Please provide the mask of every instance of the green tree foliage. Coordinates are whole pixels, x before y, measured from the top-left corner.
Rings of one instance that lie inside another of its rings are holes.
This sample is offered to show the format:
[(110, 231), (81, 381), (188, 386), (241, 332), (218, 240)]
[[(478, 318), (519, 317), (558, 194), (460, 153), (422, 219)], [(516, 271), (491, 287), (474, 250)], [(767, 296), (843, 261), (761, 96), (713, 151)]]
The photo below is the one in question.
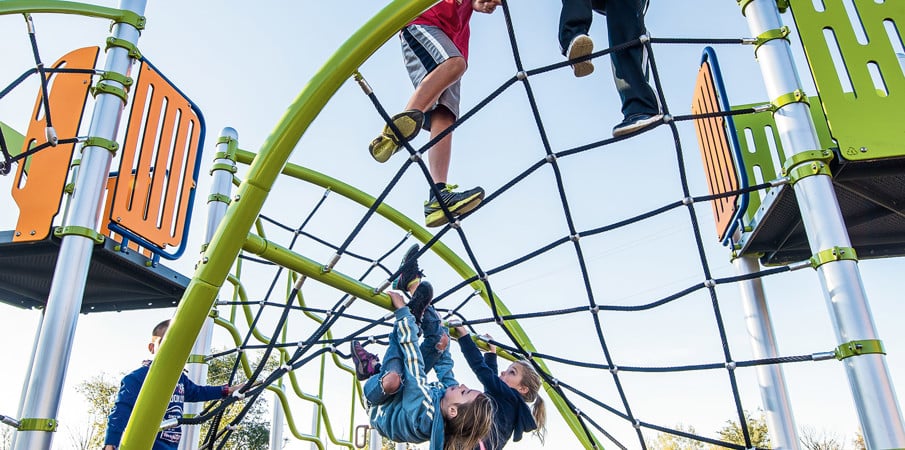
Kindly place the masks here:
[(83, 394), (88, 404), (86, 427), (82, 430), (71, 430), (72, 438), (74, 444), (78, 443), (79, 448), (102, 448), (106, 429), (107, 417), (114, 404), (119, 385), (105, 374), (101, 374), (77, 384), (76, 391)]
[[(703, 442), (688, 438), (668, 433), (658, 433), (654, 441), (646, 440), (646, 447), (651, 450), (704, 450), (708, 447)], [(691, 434), (698, 434), (692, 426), (686, 426), (679, 424), (674, 428), (679, 431)]]
[[(270, 427), (267, 402), (262, 394), (244, 416), (238, 428), (231, 434), (229, 439), (222, 448), (228, 450), (266, 450), (269, 446)], [(208, 384), (214, 385), (227, 384), (236, 362), (236, 354), (231, 354), (210, 361), (208, 368)], [(239, 401), (231, 405), (220, 421), (220, 429), (228, 425), (234, 420), (245, 405), (245, 401)], [(265, 376), (278, 366), (278, 362), (272, 357), (267, 363), (261, 375)], [(211, 421), (202, 424), (201, 433), (202, 438), (206, 437), (210, 428)], [(234, 378), (232, 384), (237, 384), (243, 382), (245, 378), (239, 379)], [(247, 355), (250, 359), (254, 356), (246, 351)], [(242, 373), (240, 369), (238, 373)]]
[(855, 450), (867, 450), (866, 444), (864, 438), (862, 430), (859, 429), (856, 433), (853, 439), (853, 445)]
[[(745, 416), (748, 431), (752, 445), (758, 448), (771, 448), (768, 426), (766, 422), (766, 414), (761, 410), (756, 418), (746, 411)], [(745, 445), (744, 435), (741, 427), (738, 422), (729, 420), (724, 427), (717, 431), (718, 438), (723, 441), (741, 445)]]

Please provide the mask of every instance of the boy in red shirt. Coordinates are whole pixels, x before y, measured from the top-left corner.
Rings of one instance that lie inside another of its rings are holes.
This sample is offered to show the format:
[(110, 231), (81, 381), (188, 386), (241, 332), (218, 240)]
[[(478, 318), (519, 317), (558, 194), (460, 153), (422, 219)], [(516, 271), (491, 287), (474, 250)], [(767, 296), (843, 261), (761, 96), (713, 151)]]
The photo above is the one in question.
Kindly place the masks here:
[[(380, 136), (373, 140), (369, 146), (370, 154), (379, 162), (385, 162), (402, 147), (403, 143), (414, 138), (422, 127), (430, 131), (432, 139), (452, 125), (459, 115), (460, 79), (467, 68), (468, 46), (470, 34), (469, 22), (473, 11), (490, 14), (501, 4), (501, 0), (442, 0), (403, 28), (400, 33), (404, 60), (415, 90), (403, 112), (392, 117), (393, 123), (403, 136), (398, 136), (386, 125)], [(431, 192), (424, 208), (427, 227), (438, 227), (449, 222), (440, 205), (442, 201), (454, 217), (467, 213), (479, 205), (484, 196), (483, 188), (477, 187), (461, 192), (453, 191), (458, 186), (446, 184), (450, 161), (452, 132), (432, 146), (429, 156), (429, 168), (433, 182), (440, 193), (439, 199)]]

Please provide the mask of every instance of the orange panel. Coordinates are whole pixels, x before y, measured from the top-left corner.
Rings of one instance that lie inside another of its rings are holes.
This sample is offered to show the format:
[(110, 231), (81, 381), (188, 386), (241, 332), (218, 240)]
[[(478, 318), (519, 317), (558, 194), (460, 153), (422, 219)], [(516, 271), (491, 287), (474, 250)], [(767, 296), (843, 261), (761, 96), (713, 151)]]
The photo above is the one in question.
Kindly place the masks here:
[(135, 177), (119, 177), (110, 218), (118, 224), (161, 248), (181, 245), (191, 192), (195, 188), (193, 175), (201, 133), (201, 122), (191, 107), (191, 103), (150, 65), (143, 62), (134, 91), (133, 100), (121, 161), (120, 174), (132, 173)]
[[(737, 190), (739, 185), (726, 132), (725, 117), (712, 117), (694, 120), (695, 127), (709, 188), (710, 194), (721, 194)], [(701, 66), (695, 88), (692, 106), (692, 113), (697, 114), (719, 112), (720, 108), (709, 63), (705, 62)], [(736, 211), (738, 194), (711, 201), (719, 239), (723, 239)]]
[[(20, 212), (13, 240), (19, 242), (41, 240), (48, 236), (53, 219), (59, 212), (61, 200), (75, 143), (46, 148), (19, 162), (11, 194), (19, 207)], [(91, 82), (91, 75), (79, 73), (59, 73), (50, 75), (49, 100), (52, 121), (57, 134), (62, 140), (77, 136)], [(39, 91), (25, 140), (23, 151), (46, 142), (43, 97)], [(50, 67), (57, 68), (64, 67), (69, 68), (94, 69), (97, 58), (99, 47), (87, 47), (69, 52)]]

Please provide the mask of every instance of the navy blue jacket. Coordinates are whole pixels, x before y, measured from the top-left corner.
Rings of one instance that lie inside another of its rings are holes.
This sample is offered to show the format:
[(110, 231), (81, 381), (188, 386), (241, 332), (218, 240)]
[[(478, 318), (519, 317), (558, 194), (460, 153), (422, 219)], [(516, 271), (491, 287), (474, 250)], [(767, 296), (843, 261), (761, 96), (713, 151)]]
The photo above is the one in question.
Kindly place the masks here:
[(494, 422), (491, 433), (484, 441), (485, 447), (489, 450), (498, 450), (504, 447), (508, 440), (521, 441), (524, 432), (530, 432), (537, 428), (536, 424), (529, 407), (518, 392), (504, 383), (498, 376), (497, 355), (493, 353), (487, 353), (482, 357), (481, 353), (469, 335), (457, 339), (463, 354), (470, 367), (484, 387), (484, 393), (495, 402)]
[[(116, 399), (114, 407), (109, 414), (104, 445), (111, 445), (118, 447), (136, 401), (139, 392), (148, 373), (151, 361), (146, 359), (140, 367), (123, 378)], [(185, 374), (181, 374), (163, 419), (178, 419), (182, 417), (184, 401), (192, 402), (207, 401), (221, 398), (229, 394), (225, 386), (199, 386), (192, 382)], [(182, 433), (181, 426), (161, 431), (157, 434), (152, 450), (177, 450)]]

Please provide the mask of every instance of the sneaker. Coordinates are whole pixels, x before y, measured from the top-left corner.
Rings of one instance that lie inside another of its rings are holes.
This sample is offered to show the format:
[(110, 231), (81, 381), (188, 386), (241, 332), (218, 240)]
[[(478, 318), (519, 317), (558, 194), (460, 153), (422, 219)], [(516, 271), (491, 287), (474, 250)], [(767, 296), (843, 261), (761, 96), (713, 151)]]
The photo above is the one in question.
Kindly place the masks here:
[(389, 125), (385, 125), (381, 135), (376, 138), (370, 143), (369, 148), (370, 153), (374, 159), (381, 163), (385, 162), (394, 154), (402, 148), (403, 143), (412, 139), (418, 134), (424, 123), (424, 113), (418, 110), (407, 110), (392, 117), (392, 120), (397, 129), (402, 133), (402, 138), (398, 137), (392, 130)]
[(352, 347), (351, 356), (355, 366), (356, 376), (359, 381), (363, 381), (380, 372), (380, 362), (377, 356), (366, 351), (358, 341), (352, 341)]
[(401, 262), (398, 270), (399, 274), (392, 282), (392, 288), (408, 291), (411, 284), (420, 280), (425, 275), (419, 268), (416, 256), (419, 249), (419, 244), (413, 244), (406, 252)]
[[(593, 40), (587, 35), (583, 34), (575, 37), (571, 42), (566, 53), (567, 59), (572, 60), (589, 55), (593, 52)], [(572, 64), (575, 77), (583, 77), (589, 75), (595, 70), (591, 60), (587, 60)]]
[[(483, 199), (485, 194), (482, 188), (478, 187), (462, 192), (456, 192), (453, 190), (459, 186), (456, 185), (448, 185), (440, 191), (440, 200), (444, 203), (451, 214), (456, 217), (471, 211), (479, 205)], [(424, 204), (424, 210), (426, 225), (428, 227), (437, 227), (448, 223), (448, 219), (444, 213), (436, 197), (432, 195), (431, 199)]]
[(619, 124), (614, 127), (613, 132), (613, 137), (618, 137), (637, 132), (657, 123), (663, 118), (663, 114), (653, 114), (639, 113), (626, 118)]
[(426, 309), (431, 303), (433, 296), (433, 290), (431, 284), (426, 281), (422, 281), (418, 286), (414, 292), (411, 300), (408, 304), (410, 310), (416, 321), (420, 328), (422, 318)]

